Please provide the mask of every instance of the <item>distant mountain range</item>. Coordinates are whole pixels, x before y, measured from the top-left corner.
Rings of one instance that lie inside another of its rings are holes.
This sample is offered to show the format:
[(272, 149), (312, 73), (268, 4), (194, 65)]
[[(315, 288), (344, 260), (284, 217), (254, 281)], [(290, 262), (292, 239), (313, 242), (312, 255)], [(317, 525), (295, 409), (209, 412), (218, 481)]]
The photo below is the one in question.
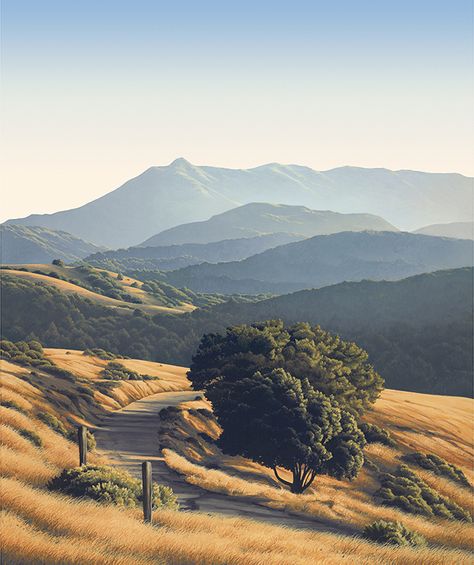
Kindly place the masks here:
[(256, 201), (305, 206), (314, 209), (350, 213), (374, 214), (403, 229), (414, 229), (418, 226), (436, 223), (472, 220), (472, 179), (458, 174), (444, 174), (349, 167), (343, 167), (321, 172), (303, 166), (270, 164), (246, 170), (196, 166), (183, 159), (177, 159), (168, 166), (152, 167), (115, 190), (76, 209), (12, 220), (7, 223), (44, 227), (65, 231), (98, 244), (113, 248), (137, 245), (158, 233), (184, 223), (201, 221), (240, 205)]
[(177, 287), (186, 287), (199, 292), (239, 293), (254, 294), (269, 292), (281, 294), (307, 288), (317, 288), (345, 281), (359, 281), (364, 279), (381, 280), (394, 280), (421, 273), (444, 269), (471, 266), (473, 262), (473, 241), (443, 238), (400, 232), (342, 232), (335, 234), (315, 237), (281, 246), (250, 257), (242, 261), (213, 264), (205, 263), (163, 274), (164, 280)]
[(1, 263), (49, 263), (54, 259), (60, 259), (66, 262), (72, 262), (82, 259), (88, 255), (104, 249), (65, 232), (52, 230), (42, 227), (34, 226), (30, 227), (10, 224), (5, 224), (0, 227), (1, 235)]
[(191, 242), (200, 243), (207, 243), (230, 239), (258, 236), (258, 235), (283, 232), (293, 234), (301, 239), (318, 235), (335, 233), (343, 231), (362, 231), (366, 230), (389, 231), (399, 231), (394, 226), (380, 217), (370, 214), (343, 214), (330, 211), (312, 210), (306, 207), (264, 203), (250, 203), (212, 217), (206, 221), (183, 224), (162, 232), (145, 241), (143, 246), (183, 244)]
[(225, 240), (205, 244), (199, 243), (190, 243), (178, 245), (147, 247), (133, 247), (126, 249), (96, 253), (85, 258), (85, 261), (94, 266), (120, 272), (135, 270), (173, 270), (192, 265), (208, 262), (213, 263), (242, 260), (253, 255), (284, 244), (300, 240), (300, 236), (284, 233), (276, 233), (252, 237)]
[(448, 237), (462, 239), (474, 239), (474, 222), (458, 222), (443, 224), (435, 224), (424, 227), (417, 230), (414, 233), (437, 236)]

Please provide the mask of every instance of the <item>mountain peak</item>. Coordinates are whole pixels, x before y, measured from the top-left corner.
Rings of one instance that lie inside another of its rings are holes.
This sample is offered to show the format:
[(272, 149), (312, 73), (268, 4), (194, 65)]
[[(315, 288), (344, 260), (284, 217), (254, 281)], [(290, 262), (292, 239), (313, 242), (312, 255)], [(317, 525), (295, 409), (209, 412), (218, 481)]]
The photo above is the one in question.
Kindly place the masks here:
[(188, 167), (192, 167), (193, 165), (188, 161), (182, 157), (178, 157), (168, 166), (171, 168)]

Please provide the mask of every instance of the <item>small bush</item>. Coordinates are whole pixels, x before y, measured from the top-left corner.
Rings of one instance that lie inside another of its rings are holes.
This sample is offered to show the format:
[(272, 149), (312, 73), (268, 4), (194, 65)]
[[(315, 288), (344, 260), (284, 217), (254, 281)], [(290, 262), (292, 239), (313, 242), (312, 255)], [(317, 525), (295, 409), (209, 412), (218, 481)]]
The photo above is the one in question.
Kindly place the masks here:
[(19, 429), (18, 432), (20, 435), (29, 441), (34, 445), (39, 448), (43, 446), (43, 444), (42, 440), (39, 436), (39, 435), (32, 431), (30, 431), (26, 429)]
[(431, 488), (420, 478), (405, 465), (400, 465), (394, 475), (386, 473), (379, 476), (382, 488), (374, 494), (379, 498), (384, 505), (398, 507), (406, 512), (428, 516), (433, 516), (464, 521), (468, 522), (472, 522), (472, 518), (470, 514), (456, 503), (441, 495), (435, 490)]
[(53, 265), (62, 267), (63, 265), (64, 267), (64, 262), (60, 259), (54, 259), (52, 262)]
[[(48, 485), (49, 490), (58, 491), (76, 497), (90, 498), (99, 502), (110, 503), (126, 507), (136, 507), (141, 505), (143, 498), (141, 481), (132, 477), (127, 473), (110, 467), (90, 465), (63, 470), (60, 475), (51, 480)], [(153, 508), (163, 508), (178, 509), (178, 501), (171, 488), (161, 485), (153, 484)]]
[(94, 356), (99, 358), (103, 360), (113, 360), (118, 358), (122, 358), (121, 356), (105, 350), (101, 348), (94, 348), (90, 349), (86, 349), (83, 353), (83, 355), (90, 356)]
[(143, 380), (156, 380), (156, 378), (148, 375), (142, 375), (132, 370), (128, 369), (120, 363), (111, 361), (101, 373), (102, 378), (109, 380), (136, 380), (134, 381)]
[(402, 459), (407, 462), (415, 464), (434, 473), (434, 474), (445, 477), (461, 484), (464, 486), (470, 487), (471, 485), (461, 469), (449, 463), (440, 457), (434, 454), (425, 454), (418, 452), (408, 454), (404, 455)]
[(58, 433), (64, 437), (69, 438), (69, 433), (64, 425), (57, 417), (52, 414), (46, 412), (42, 412), (37, 414), (38, 419), (40, 420), (49, 427), (55, 432)]
[(364, 423), (359, 424), (359, 428), (364, 434), (367, 443), (380, 443), (386, 445), (390, 447), (395, 447), (396, 443), (391, 437), (388, 431), (373, 424), (362, 422)]
[(423, 536), (407, 528), (401, 522), (386, 522), (382, 520), (373, 523), (365, 527), (363, 534), (363, 537), (369, 540), (382, 544), (390, 544), (400, 546), (404, 546), (421, 547), (426, 546), (426, 541)]
[(1, 406), (15, 410), (23, 414), (27, 413), (18, 403), (12, 400), (8, 400), (4, 399), (6, 400), (0, 400), (0, 406)]

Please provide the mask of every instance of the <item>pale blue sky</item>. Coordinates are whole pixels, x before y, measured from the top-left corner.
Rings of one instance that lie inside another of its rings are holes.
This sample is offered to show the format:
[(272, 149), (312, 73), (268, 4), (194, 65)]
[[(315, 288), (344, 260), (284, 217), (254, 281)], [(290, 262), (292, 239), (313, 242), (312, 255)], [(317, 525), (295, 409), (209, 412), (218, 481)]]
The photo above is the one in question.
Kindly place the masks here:
[(223, 1), (69, 0), (2, 0), (2, 75), (4, 180), (11, 196), (2, 206), (2, 218), (73, 207), (101, 195), (150, 166), (165, 164), (180, 155), (195, 163), (245, 168), (267, 162), (300, 163), (322, 170), (346, 164), (364, 166), (474, 173), (473, 114), (472, 1), (456, 0)]

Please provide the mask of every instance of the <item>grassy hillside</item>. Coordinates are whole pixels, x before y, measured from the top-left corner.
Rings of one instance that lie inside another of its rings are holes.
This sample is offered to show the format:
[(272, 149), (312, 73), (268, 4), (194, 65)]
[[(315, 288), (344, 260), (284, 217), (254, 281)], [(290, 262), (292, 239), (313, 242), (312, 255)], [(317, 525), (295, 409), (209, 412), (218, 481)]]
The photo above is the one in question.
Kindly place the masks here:
[[(445, 520), (428, 520), (374, 505), (369, 501), (372, 482), (368, 471), (354, 483), (342, 484), (340, 489), (321, 480), (316, 493), (303, 496), (297, 508), (290, 494), (274, 488), (258, 466), (248, 467), (248, 462), (222, 459), (211, 444), (202, 442), (215, 434), (216, 428), (207, 413), (196, 415), (195, 410), (206, 406), (204, 402), (194, 402), (179, 411), (176, 429), (168, 438), (177, 451), (166, 451), (169, 464), (181, 470), (188, 481), (199, 481), (201, 487), (230, 492), (231, 496), (258, 498), (261, 504), (288, 507), (291, 511), (318, 514), (322, 522), (342, 521), (357, 533), (365, 520), (384, 515), (398, 516), (425, 535), (430, 544), (427, 548), (394, 547), (377, 545), (350, 534), (337, 535), (315, 531), (293, 530), (237, 518), (157, 509), (153, 514), (154, 526), (144, 525), (140, 508), (121, 508), (53, 493), (45, 488), (48, 481), (64, 467), (69, 468), (77, 465), (77, 447), (43, 422), (40, 414), (51, 413), (69, 427), (71, 421), (92, 425), (106, 412), (152, 392), (187, 388), (184, 369), (134, 360), (119, 360), (129, 367), (158, 376), (154, 390), (142, 391), (143, 382), (117, 383), (105, 393), (99, 390), (104, 384), (97, 375), (106, 360), (74, 350), (44, 350), (45, 358), (72, 372), (68, 379), (46, 372), (3, 360), (1, 369), (2, 401), (0, 408), (0, 484), (2, 495), (1, 527), (2, 558), (6, 563), (95, 564), (145, 565), (158, 562), (173, 565), (230, 563), (236, 565), (307, 565), (317, 562), (327, 562), (336, 565), (346, 563), (348, 558), (357, 563), (379, 563), (383, 565), (469, 563), (470, 525)], [(435, 451), (449, 445), (449, 452), (443, 455), (461, 466), (472, 449), (466, 442), (466, 401), (441, 403), (446, 419), (432, 418), (439, 405), (436, 398), (387, 392), (373, 416), (374, 421), (386, 424), (385, 417), (392, 422), (391, 410), (398, 410), (400, 429), (392, 431), (401, 447), (391, 451), (372, 444), (369, 457), (377, 462), (389, 465), (400, 449), (425, 448), (423, 426), (440, 437), (433, 444)], [(463, 490), (424, 472), (424, 478), (453, 498)], [(25, 436), (25, 430), (40, 437), (41, 446), (35, 446)], [(186, 452), (182, 451), (184, 428), (191, 435)], [(108, 464), (100, 455), (91, 454), (93, 463)], [(413, 425), (414, 433), (410, 436), (400, 427)], [(201, 470), (213, 456), (213, 470)], [(189, 446), (198, 445), (195, 457), (189, 453)], [(412, 401), (417, 407), (418, 415), (413, 419)], [(205, 444), (210, 453), (198, 455)], [(356, 522), (354, 516), (357, 512), (361, 514)]]
[(345, 281), (374, 280), (395, 280), (421, 273), (443, 269), (473, 266), (473, 242), (405, 233), (387, 232), (343, 232), (331, 235), (319, 236), (275, 248), (237, 262), (195, 265), (166, 274), (163, 280), (179, 287), (185, 286), (199, 292), (248, 293), (272, 292), (281, 294), (307, 288), (317, 288)]
[(66, 262), (72, 262), (82, 259), (88, 255), (102, 251), (99, 247), (63, 231), (57, 231), (43, 227), (5, 224), (1, 226), (1, 237), (2, 241), (1, 252), (1, 263), (49, 263), (55, 259), (60, 259)]
[(171, 413), (161, 428), (160, 441), (166, 448), (166, 459), (169, 466), (185, 476), (188, 482), (211, 491), (249, 500), (258, 499), (262, 505), (274, 508), (283, 508), (300, 516), (312, 516), (327, 526), (344, 527), (356, 533), (365, 524), (374, 520), (399, 521), (423, 536), (434, 546), (456, 547), (468, 551), (473, 547), (473, 524), (451, 519), (434, 519), (430, 516), (383, 504), (378, 493), (385, 473), (396, 474), (399, 466), (414, 452), (439, 456), (464, 472), (471, 486), (464, 485), (412, 463), (408, 463), (410, 469), (436, 493), (460, 505), (472, 516), (473, 510), (473, 474), (472, 413), (474, 403), (471, 399), (451, 398), (386, 390), (365, 419), (388, 432), (391, 442), (390, 446), (378, 442), (370, 443), (365, 450), (366, 461), (360, 475), (352, 482), (339, 481), (320, 475), (303, 497), (280, 488), (271, 470), (241, 457), (223, 455), (214, 442), (221, 431), (207, 403), (202, 401), (183, 403), (180, 411)]
[(472, 396), (472, 291), (473, 271), (467, 268), (424, 275), (393, 282), (375, 282), (347, 283), (313, 291), (306, 291), (252, 304), (232, 302), (198, 310), (182, 316), (166, 315), (152, 316), (114, 309), (90, 302), (75, 294), (68, 294), (30, 279), (5, 274), (2, 282), (4, 303), (2, 332), (6, 338), (18, 340), (27, 336), (40, 338), (47, 346), (85, 348), (98, 347), (131, 356), (188, 365), (203, 333), (224, 331), (227, 326), (279, 317), (287, 322), (306, 321), (338, 333), (345, 339), (354, 340), (369, 352), (370, 360), (385, 379), (388, 387), (423, 392)]
[(112, 251), (105, 251), (88, 256), (85, 260), (88, 264), (98, 267), (121, 272), (139, 270), (171, 270), (205, 262), (212, 263), (241, 260), (264, 251), (302, 238), (295, 235), (283, 233), (272, 234), (219, 241), (205, 244), (201, 243), (191, 243), (176, 245), (145, 247), (134, 247)]
[(85, 265), (75, 266), (37, 264), (27, 265), (2, 266), (2, 268), (11, 275), (29, 280), (34, 280), (54, 287), (65, 293), (75, 293), (100, 305), (127, 310), (136, 309), (152, 314), (160, 312), (179, 313), (190, 311), (196, 306), (204, 306), (218, 303), (222, 301), (219, 297), (200, 294), (187, 290), (179, 290), (168, 284), (160, 281), (144, 284), (140, 281), (129, 276), (123, 276), (118, 273)]
[(145, 241), (143, 245), (148, 246), (180, 244), (193, 242), (198, 243), (206, 243), (245, 237), (252, 237), (264, 234), (275, 234), (281, 232), (295, 235), (302, 239), (316, 235), (336, 233), (343, 231), (361, 231), (365, 230), (398, 231), (395, 227), (380, 217), (369, 214), (343, 214), (325, 210), (312, 210), (303, 206), (292, 206), (258, 202), (248, 204), (214, 216), (206, 221), (183, 224), (161, 232)]

